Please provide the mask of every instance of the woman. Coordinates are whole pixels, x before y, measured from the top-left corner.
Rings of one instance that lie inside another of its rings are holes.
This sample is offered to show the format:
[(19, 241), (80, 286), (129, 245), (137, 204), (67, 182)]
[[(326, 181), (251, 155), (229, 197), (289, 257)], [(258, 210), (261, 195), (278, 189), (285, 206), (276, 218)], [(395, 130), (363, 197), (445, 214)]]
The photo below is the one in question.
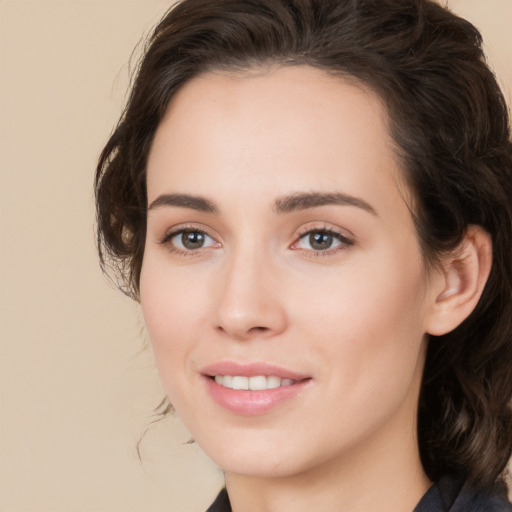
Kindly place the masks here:
[(168, 12), (151, 36), (123, 116), (101, 155), (95, 180), (101, 261), (117, 270), (124, 291), (141, 303), (157, 364), (171, 402), (199, 445), (224, 470), (226, 485), (210, 511), (362, 510), (399, 511), (511, 511), (500, 482), (511, 451), (512, 343), (511, 195), (512, 153), (506, 104), (482, 53), (480, 35), (472, 25), (429, 0), (184, 0)]

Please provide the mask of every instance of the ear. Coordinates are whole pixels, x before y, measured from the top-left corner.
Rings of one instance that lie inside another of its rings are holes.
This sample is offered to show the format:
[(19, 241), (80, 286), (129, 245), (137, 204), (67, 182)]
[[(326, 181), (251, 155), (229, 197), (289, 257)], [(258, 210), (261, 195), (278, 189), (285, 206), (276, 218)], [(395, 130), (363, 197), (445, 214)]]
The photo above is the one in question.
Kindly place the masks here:
[(458, 248), (443, 261), (441, 272), (433, 277), (433, 298), (430, 311), (427, 320), (426, 333), (438, 336), (445, 334), (453, 330), (469, 316), (476, 306), (480, 298), (489, 275), (492, 263), (492, 241), (490, 235), (481, 226), (471, 225), (467, 230), (464, 238)]

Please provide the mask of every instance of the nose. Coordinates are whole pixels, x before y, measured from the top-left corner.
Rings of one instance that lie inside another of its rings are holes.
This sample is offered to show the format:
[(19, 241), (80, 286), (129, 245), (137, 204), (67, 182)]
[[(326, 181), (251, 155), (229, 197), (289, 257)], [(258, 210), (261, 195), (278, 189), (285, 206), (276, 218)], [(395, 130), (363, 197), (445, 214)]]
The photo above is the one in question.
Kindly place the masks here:
[(248, 253), (235, 255), (226, 262), (223, 271), (218, 275), (217, 300), (215, 318), (216, 329), (225, 335), (233, 339), (242, 341), (254, 338), (270, 338), (281, 333), (286, 329), (288, 321), (278, 271), (268, 258), (264, 260), (261, 254), (256, 251)]

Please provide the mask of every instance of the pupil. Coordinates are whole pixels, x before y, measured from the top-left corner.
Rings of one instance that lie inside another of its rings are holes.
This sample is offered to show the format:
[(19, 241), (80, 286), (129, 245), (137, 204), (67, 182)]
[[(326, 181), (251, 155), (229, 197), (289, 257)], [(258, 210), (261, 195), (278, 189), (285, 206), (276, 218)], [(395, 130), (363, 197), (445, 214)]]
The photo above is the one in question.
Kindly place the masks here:
[(189, 249), (194, 249), (201, 248), (204, 243), (204, 233), (196, 231), (189, 231), (182, 234), (182, 242), (184, 246)]
[(312, 248), (318, 250), (325, 250), (331, 247), (333, 240), (333, 236), (327, 233), (319, 232), (311, 233), (309, 239)]

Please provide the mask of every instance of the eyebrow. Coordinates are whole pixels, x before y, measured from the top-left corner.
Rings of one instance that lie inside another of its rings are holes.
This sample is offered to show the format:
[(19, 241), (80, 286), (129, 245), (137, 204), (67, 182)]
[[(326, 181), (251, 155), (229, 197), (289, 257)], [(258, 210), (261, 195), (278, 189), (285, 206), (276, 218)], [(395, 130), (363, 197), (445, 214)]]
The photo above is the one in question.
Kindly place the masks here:
[(364, 210), (376, 216), (378, 215), (375, 209), (367, 202), (359, 198), (343, 193), (331, 193), (309, 192), (307, 193), (299, 193), (279, 198), (275, 201), (274, 210), (278, 213), (288, 213), (293, 211), (302, 210), (329, 205), (353, 206)]
[[(322, 206), (331, 205), (352, 206), (360, 208), (374, 215), (378, 215), (374, 208), (367, 202), (359, 198), (343, 193), (303, 192), (277, 198), (274, 204), (274, 210), (279, 214), (308, 209)], [(164, 206), (187, 208), (202, 212), (218, 214), (220, 209), (210, 200), (200, 196), (172, 193), (174, 194), (163, 194), (157, 197), (148, 207), (148, 211)]]
[(186, 194), (162, 194), (155, 199), (148, 207), (148, 211), (164, 206), (178, 207), (187, 208), (208, 213), (218, 213), (218, 208), (213, 202), (203, 197)]

